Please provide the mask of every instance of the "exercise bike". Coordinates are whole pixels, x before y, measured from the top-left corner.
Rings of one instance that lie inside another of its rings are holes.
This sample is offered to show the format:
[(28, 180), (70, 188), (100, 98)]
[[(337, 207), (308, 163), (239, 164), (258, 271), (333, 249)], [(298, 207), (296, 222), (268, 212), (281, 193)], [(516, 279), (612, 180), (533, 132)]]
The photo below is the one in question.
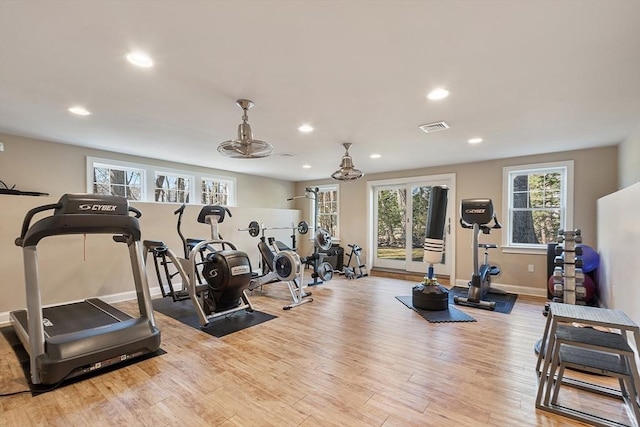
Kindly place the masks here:
[[(180, 229), (181, 218), (184, 211), (184, 205), (174, 213), (179, 214), (178, 225), (178, 232), (183, 242), (184, 258), (179, 257), (162, 241), (144, 240), (145, 261), (148, 253), (152, 253), (159, 284), (164, 296), (170, 296), (176, 301), (191, 299), (201, 326), (206, 326), (215, 318), (243, 310), (250, 312), (254, 310), (247, 293), (252, 277), (252, 270), (248, 255), (244, 252), (237, 250), (234, 244), (221, 238), (218, 232), (218, 224), (223, 222), (226, 214), (232, 216), (228, 208), (216, 205), (207, 205), (202, 208), (197, 219), (198, 223), (209, 224), (211, 228), (211, 239), (188, 239), (183, 236)], [(171, 280), (178, 274), (182, 280), (182, 288), (176, 291)], [(169, 272), (168, 265), (173, 265), (177, 271), (173, 273)], [(161, 266), (164, 271), (164, 278), (160, 271)], [(169, 290), (165, 290), (165, 284)]]
[[(473, 254), (474, 270), (469, 286), (467, 297), (454, 296), (454, 302), (457, 304), (486, 309), (495, 310), (495, 302), (483, 300), (488, 293), (500, 294), (504, 294), (507, 292), (491, 287), (491, 277), (500, 274), (500, 269), (495, 266), (491, 266), (488, 261), (488, 249), (498, 247), (493, 244), (479, 244), (478, 240), (480, 232), (484, 234), (490, 234), (492, 229), (500, 229), (501, 226), (496, 217), (491, 199), (465, 199), (461, 201), (461, 214), (460, 223), (462, 227), (473, 230)], [(479, 265), (478, 258), (478, 248), (484, 248), (484, 260), (482, 265)], [(493, 226), (487, 225), (493, 220)]]

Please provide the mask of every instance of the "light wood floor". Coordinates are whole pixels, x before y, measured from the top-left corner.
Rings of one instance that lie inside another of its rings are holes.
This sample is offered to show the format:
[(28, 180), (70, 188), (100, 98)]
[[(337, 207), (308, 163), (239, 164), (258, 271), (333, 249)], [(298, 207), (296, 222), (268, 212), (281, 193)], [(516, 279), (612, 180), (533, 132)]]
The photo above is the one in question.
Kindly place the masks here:
[[(478, 320), (473, 323), (429, 323), (393, 297), (397, 295), (409, 295), (413, 282), (377, 277), (348, 280), (340, 277), (312, 289), (315, 301), (286, 312), (280, 308), (290, 300), (284, 284), (273, 284), (251, 298), (258, 310), (275, 314), (278, 318), (219, 339), (156, 313), (166, 354), (34, 397), (26, 394), (0, 398), (0, 426), (46, 425), (51, 426), (140, 425), (147, 426), (550, 426), (582, 425), (534, 408), (536, 385), (534, 343), (541, 337), (546, 319), (541, 313), (544, 300), (520, 297), (510, 315), (463, 307), (459, 308)], [(4, 338), (0, 338), (0, 392), (24, 389), (26, 383), (15, 356)], [(621, 402), (566, 389), (564, 398), (574, 400), (574, 405), (606, 411), (609, 417), (630, 423)], [(120, 309), (133, 309), (133, 302), (118, 304)]]

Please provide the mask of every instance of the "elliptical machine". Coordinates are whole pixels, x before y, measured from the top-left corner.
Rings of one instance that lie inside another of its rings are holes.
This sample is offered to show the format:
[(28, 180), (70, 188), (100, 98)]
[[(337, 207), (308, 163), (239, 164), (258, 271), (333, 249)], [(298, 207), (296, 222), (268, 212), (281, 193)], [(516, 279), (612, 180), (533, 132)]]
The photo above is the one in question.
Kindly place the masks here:
[[(491, 229), (500, 229), (501, 226), (496, 217), (491, 199), (463, 199), (461, 202), (460, 223), (463, 228), (473, 229), (473, 255), (474, 269), (471, 280), (469, 283), (468, 296), (464, 297), (455, 296), (453, 301), (457, 304), (486, 309), (491, 310), (495, 310), (495, 302), (487, 301), (483, 299), (488, 293), (505, 294), (504, 291), (491, 287), (491, 276), (501, 273), (498, 267), (489, 265), (488, 260), (488, 249), (497, 247), (496, 245), (490, 244), (478, 244), (478, 238), (481, 231), (484, 234), (490, 234)], [(485, 252), (483, 265), (479, 265), (478, 256), (478, 247), (483, 247)], [(487, 225), (493, 220), (493, 226)]]
[[(167, 251), (168, 247), (162, 242), (146, 240), (143, 243), (146, 251), (152, 253), (154, 257), (154, 267), (156, 275), (163, 297), (171, 297), (174, 302), (185, 300), (190, 298), (185, 282), (179, 290), (174, 287), (173, 278), (179, 274), (177, 270), (171, 274), (169, 267), (173, 262), (168, 258)], [(184, 202), (174, 213), (177, 217), (176, 230), (182, 242), (184, 259), (189, 259), (190, 253), (193, 248), (205, 239), (185, 238), (181, 229), (182, 219), (186, 206)], [(210, 247), (202, 247), (200, 251), (196, 254), (198, 258), (196, 275), (199, 285), (204, 282), (199, 271), (204, 263), (207, 251), (214, 252), (214, 248)]]
[[(153, 253), (156, 272), (164, 296), (171, 295), (175, 302), (189, 298), (192, 302), (202, 328), (215, 318), (243, 310), (250, 312), (254, 310), (247, 293), (252, 275), (250, 260), (246, 252), (238, 251), (234, 244), (221, 238), (218, 232), (218, 224), (223, 222), (226, 214), (232, 216), (228, 208), (217, 205), (206, 205), (201, 210), (197, 219), (198, 223), (209, 224), (211, 228), (211, 240), (185, 239), (179, 228), (181, 215), (178, 224), (179, 235), (182, 239), (186, 257), (180, 258), (162, 241), (144, 240), (145, 258), (149, 251)], [(177, 291), (173, 289), (172, 279), (178, 273), (182, 279), (182, 289)], [(165, 293), (162, 275), (160, 273), (160, 266), (164, 267), (165, 277), (169, 291)], [(172, 274), (168, 270), (169, 263), (175, 266), (177, 272)], [(217, 244), (221, 249), (214, 249)], [(200, 272), (205, 280), (200, 279)], [(181, 213), (179, 208), (175, 213)]]

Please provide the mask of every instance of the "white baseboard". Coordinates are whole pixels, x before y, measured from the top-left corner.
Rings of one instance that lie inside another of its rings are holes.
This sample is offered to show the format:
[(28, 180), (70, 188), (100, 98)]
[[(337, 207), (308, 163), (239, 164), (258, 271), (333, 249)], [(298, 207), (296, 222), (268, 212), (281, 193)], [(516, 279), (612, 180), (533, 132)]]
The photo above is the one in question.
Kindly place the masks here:
[[(127, 292), (120, 293), (97, 297), (98, 298), (110, 304), (136, 299), (136, 291), (129, 291)], [(0, 312), (0, 327), (8, 326), (10, 323), (10, 312)], [(157, 287), (150, 288), (150, 293), (152, 298), (162, 295), (159, 287), (155, 286)], [(68, 301), (64, 303), (53, 304), (47, 306), (57, 305), (70, 304), (68, 303), (80, 302), (81, 300), (75, 301)]]
[[(547, 290), (545, 289), (534, 288), (522, 286), (505, 284), (497, 283), (491, 283), (491, 286), (509, 293), (512, 293), (520, 295), (524, 295), (540, 297), (545, 298), (547, 297)], [(468, 281), (464, 280), (456, 280), (455, 285), (461, 287), (468, 287)]]

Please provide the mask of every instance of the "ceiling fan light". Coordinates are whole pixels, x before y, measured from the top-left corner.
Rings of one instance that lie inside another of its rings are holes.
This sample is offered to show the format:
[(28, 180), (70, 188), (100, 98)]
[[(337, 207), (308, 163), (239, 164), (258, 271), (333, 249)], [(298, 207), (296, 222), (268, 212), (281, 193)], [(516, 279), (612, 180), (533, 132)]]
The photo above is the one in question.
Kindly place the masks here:
[(345, 148), (345, 153), (342, 158), (340, 168), (331, 175), (332, 178), (339, 181), (352, 181), (360, 178), (364, 176), (364, 172), (354, 167), (353, 161), (351, 157), (348, 152), (349, 147), (353, 144), (350, 143), (342, 143)]
[(253, 158), (262, 158), (267, 157), (273, 153), (273, 145), (264, 141), (253, 139), (252, 131), (248, 121), (247, 110), (251, 108), (254, 104), (251, 100), (240, 99), (236, 102), (239, 107), (243, 109), (243, 114), (242, 118), (243, 122), (238, 125), (237, 139), (225, 141), (218, 145), (217, 151), (223, 155), (230, 158), (248, 159)]

